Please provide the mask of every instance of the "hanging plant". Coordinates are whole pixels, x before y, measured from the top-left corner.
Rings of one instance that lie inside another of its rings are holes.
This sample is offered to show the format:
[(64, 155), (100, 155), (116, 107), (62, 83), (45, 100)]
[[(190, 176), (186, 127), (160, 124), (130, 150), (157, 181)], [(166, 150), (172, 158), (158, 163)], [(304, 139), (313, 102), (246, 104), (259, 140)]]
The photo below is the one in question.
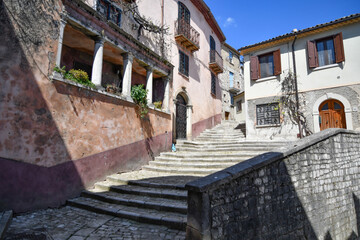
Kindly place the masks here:
[(141, 118), (143, 118), (147, 115), (148, 111), (147, 98), (147, 92), (149, 92), (145, 89), (143, 84), (138, 85), (132, 86), (131, 91), (131, 96), (134, 101), (138, 106), (139, 107), (139, 111), (138, 114), (139, 114)]

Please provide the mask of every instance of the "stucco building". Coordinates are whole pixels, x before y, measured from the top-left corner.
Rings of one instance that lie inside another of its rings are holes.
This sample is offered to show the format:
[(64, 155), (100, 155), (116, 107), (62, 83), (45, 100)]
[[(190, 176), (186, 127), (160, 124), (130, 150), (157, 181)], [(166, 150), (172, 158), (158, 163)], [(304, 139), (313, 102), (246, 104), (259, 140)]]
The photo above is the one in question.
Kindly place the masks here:
[[(360, 50), (360, 14), (356, 14), (298, 31), (296, 29), (290, 33), (281, 36), (239, 49), (244, 57), (245, 62), (244, 66), (247, 138), (280, 138), (295, 139), (299, 133), (299, 127), (291, 121), (282, 101), (280, 97), (286, 93), (285, 89), (292, 89), (292, 95), (296, 92), (294, 85), (298, 87), (299, 110), (304, 114), (307, 130), (314, 133), (327, 128), (344, 128), (352, 130), (360, 128), (360, 122), (358, 109), (360, 104), (360, 75), (358, 54)], [(300, 132), (305, 133), (304, 127)]]
[[(202, 0), (158, 1), (52, 0), (41, 3), (5, 0), (0, 3), (0, 24), (2, 39), (0, 46), (0, 79), (2, 87), (0, 91), (0, 170), (0, 209), (9, 208), (19, 211), (62, 204), (65, 200), (78, 194), (81, 190), (115, 172), (136, 170), (160, 152), (169, 150), (173, 140), (180, 138), (193, 138), (205, 129), (213, 126), (221, 121), (221, 96), (217, 74), (222, 71), (222, 59), (218, 53), (225, 38), (209, 9)], [(148, 91), (149, 114), (140, 119), (138, 107), (131, 98), (131, 87), (142, 83)], [(65, 70), (80, 69), (87, 73), (95, 89), (69, 80), (64, 73), (53, 71), (55, 65)], [(114, 94), (106, 90), (109, 85), (115, 87), (118, 92)], [(155, 102), (160, 103), (160, 107), (154, 107)]]
[(235, 49), (228, 44), (224, 42), (221, 47), (221, 55), (223, 59), (224, 73), (219, 74), (219, 78), (222, 91), (222, 120), (234, 120), (240, 122), (245, 122), (245, 111), (243, 111), (244, 104), (244, 85), (243, 70), (243, 66), (240, 61), (240, 53)]

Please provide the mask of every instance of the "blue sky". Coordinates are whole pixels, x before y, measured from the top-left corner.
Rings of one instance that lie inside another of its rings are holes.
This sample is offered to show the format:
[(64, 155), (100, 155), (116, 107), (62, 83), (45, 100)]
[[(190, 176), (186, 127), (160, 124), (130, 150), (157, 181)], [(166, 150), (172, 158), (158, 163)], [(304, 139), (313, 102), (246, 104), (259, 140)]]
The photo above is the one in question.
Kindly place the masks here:
[(236, 49), (245, 46), (253, 44), (290, 32), (295, 28), (299, 30), (337, 19), (351, 14), (360, 13), (360, 0), (302, 0), (298, 1), (294, 0), (259, 0), (255, 1), (227, 0), (204, 0), (211, 10), (227, 38), (226, 42)]

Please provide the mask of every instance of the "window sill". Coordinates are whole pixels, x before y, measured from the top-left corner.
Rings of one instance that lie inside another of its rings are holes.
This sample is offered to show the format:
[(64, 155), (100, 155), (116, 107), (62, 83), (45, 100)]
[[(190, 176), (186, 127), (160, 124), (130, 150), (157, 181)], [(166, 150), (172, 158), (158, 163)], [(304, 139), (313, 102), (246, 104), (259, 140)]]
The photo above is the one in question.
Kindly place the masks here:
[(268, 76), (270, 77), (261, 78), (253, 81), (258, 82), (273, 80), (277, 79), (277, 76)]
[(275, 127), (279, 127), (282, 125), (278, 124), (269, 124), (267, 125), (258, 125), (254, 127), (257, 128), (264, 128)]
[(340, 67), (339, 63), (334, 63), (336, 64), (332, 64), (319, 67), (314, 68), (311, 70), (316, 71), (330, 68), (339, 67)]
[(188, 76), (184, 74), (179, 71), (178, 74), (182, 76), (184, 78), (188, 80), (189, 80), (189, 76)]
[[(82, 89), (94, 92), (114, 98), (127, 102), (134, 104), (135, 104), (131, 97), (127, 97), (123, 95), (112, 94), (112, 93), (107, 92), (103, 89), (94, 89), (75, 82), (65, 79), (59, 74), (55, 72), (51, 75), (53, 76), (50, 78), (52, 81), (56, 81), (64, 83), (68, 85), (71, 85), (79, 88), (79, 90)], [(157, 112), (166, 113), (166, 114), (170, 114), (170, 111), (163, 110), (161, 109), (155, 108), (155, 106), (149, 106), (149, 109), (151, 109)]]

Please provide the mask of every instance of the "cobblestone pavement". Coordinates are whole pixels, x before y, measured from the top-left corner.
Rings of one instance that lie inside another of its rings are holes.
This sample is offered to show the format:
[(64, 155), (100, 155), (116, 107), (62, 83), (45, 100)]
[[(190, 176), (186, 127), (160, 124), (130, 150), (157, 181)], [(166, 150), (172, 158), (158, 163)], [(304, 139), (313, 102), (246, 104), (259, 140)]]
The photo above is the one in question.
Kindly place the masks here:
[(5, 240), (25, 239), (23, 240), (43, 239), (66, 240), (64, 239), (75, 240), (122, 239), (120, 240), (141, 239), (148, 240), (167, 239), (176, 240), (185, 239), (185, 231), (170, 229), (164, 226), (141, 223), (125, 219), (99, 214), (76, 208), (66, 206), (58, 209), (47, 209), (19, 215), (13, 218), (12, 222), (5, 236)]

